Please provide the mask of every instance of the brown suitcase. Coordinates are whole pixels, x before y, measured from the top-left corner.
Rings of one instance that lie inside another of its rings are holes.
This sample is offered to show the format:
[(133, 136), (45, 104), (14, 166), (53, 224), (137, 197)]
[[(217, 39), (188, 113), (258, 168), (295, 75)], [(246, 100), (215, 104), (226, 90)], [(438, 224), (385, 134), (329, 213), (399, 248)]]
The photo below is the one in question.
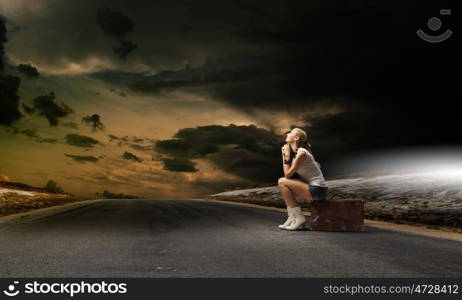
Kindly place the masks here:
[(311, 202), (311, 217), (309, 218), (311, 230), (318, 231), (364, 231), (364, 217), (363, 219), (364, 204), (363, 200), (355, 199), (336, 199), (334, 200), (320, 200)]

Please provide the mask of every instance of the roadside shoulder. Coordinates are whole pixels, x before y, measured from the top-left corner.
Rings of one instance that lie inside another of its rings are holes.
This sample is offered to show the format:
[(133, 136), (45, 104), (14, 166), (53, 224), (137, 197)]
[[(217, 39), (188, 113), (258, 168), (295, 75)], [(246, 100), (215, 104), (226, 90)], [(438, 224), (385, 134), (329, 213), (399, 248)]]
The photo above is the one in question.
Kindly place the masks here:
[(19, 224), (24, 222), (28, 222), (32, 220), (48, 216), (59, 212), (68, 210), (93, 203), (104, 201), (108, 199), (93, 199), (91, 200), (87, 200), (79, 201), (68, 203), (61, 205), (56, 205), (48, 207), (34, 209), (24, 212), (12, 214), (0, 217), (0, 228), (7, 225)]
[[(403, 232), (433, 237), (454, 240), (462, 243), (462, 233), (447, 231), (446, 230), (432, 229), (425, 227), (425, 225), (416, 225), (400, 224), (391, 222), (374, 220), (364, 218), (364, 225), (370, 226), (382, 229)], [(240, 205), (259, 208), (269, 210), (284, 212), (286, 212), (286, 208), (280, 208), (248, 203), (228, 201), (215, 199), (206, 198), (204, 199), (198, 199), (196, 200), (212, 201), (224, 203), (231, 203), (236, 205)], [(304, 212), (305, 215), (309, 216), (312, 214), (309, 212)]]

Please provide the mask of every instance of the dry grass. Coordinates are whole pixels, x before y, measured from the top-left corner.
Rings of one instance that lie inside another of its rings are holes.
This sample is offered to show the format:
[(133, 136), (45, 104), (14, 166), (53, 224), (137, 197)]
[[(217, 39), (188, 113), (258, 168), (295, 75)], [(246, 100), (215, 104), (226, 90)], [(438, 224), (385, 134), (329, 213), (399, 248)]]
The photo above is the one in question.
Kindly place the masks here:
[(44, 189), (30, 186), (20, 183), (0, 181), (0, 216), (2, 216), (24, 212), (40, 208), (42, 208), (74, 202), (86, 200), (81, 198), (76, 197), (70, 194), (57, 194), (48, 192)]

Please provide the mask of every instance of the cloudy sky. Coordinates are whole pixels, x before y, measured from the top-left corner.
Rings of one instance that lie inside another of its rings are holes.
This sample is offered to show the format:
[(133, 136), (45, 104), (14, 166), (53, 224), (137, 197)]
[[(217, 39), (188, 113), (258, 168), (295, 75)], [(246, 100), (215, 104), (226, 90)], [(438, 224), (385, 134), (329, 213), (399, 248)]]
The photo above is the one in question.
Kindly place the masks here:
[[(0, 179), (41, 186), (52, 178), (67, 192), (89, 197), (104, 191), (150, 197), (195, 197), (237, 187), (266, 183), (275, 184), (282, 174), (280, 152), (285, 132), (294, 126), (307, 129), (316, 158), (323, 164), (326, 176), (338, 175), (333, 160), (348, 154), (362, 155), (365, 151), (411, 145), (415, 146), (461, 144), (461, 135), (456, 132), (461, 117), (455, 102), (461, 98), (454, 74), (460, 52), (454, 16), (439, 16), (440, 8), (450, 9), (450, 2), (439, 1), (425, 4), (420, 1), (256, 1), (38, 0), (0, 0), (0, 102)], [(434, 44), (425, 42), (415, 35), (419, 28), (436, 35), (450, 28), (456, 33), (444, 43)], [(442, 28), (433, 32), (426, 27), (429, 17), (441, 17)]]

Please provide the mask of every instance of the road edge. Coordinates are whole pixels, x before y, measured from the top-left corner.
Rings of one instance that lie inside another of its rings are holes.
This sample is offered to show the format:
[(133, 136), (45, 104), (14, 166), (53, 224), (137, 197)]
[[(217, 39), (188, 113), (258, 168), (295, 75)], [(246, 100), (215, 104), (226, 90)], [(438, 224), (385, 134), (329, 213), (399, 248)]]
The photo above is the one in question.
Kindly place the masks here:
[[(427, 228), (422, 225), (422, 226), (404, 224), (400, 224), (391, 222), (381, 221), (369, 219), (364, 218), (364, 225), (388, 230), (408, 233), (451, 240), (455, 241), (462, 242), (462, 233), (452, 232), (442, 230), (434, 229)], [(214, 202), (229, 203), (237, 205), (247, 206), (252, 207), (269, 210), (282, 212), (286, 213), (286, 209), (284, 208), (271, 207), (262, 205), (248, 203), (228, 201), (224, 200), (212, 199), (199, 199), (191, 199), (194, 200), (210, 201)], [(305, 216), (309, 216), (312, 214), (309, 212), (304, 212)]]
[(32, 220), (44, 217), (60, 212), (72, 209), (89, 204), (99, 202), (106, 201), (109, 199), (94, 199), (90, 200), (77, 201), (68, 203), (60, 205), (55, 205), (47, 207), (34, 209), (27, 211), (8, 215), (0, 217), (0, 228), (4, 226), (9, 225), (18, 224), (31, 221)]

